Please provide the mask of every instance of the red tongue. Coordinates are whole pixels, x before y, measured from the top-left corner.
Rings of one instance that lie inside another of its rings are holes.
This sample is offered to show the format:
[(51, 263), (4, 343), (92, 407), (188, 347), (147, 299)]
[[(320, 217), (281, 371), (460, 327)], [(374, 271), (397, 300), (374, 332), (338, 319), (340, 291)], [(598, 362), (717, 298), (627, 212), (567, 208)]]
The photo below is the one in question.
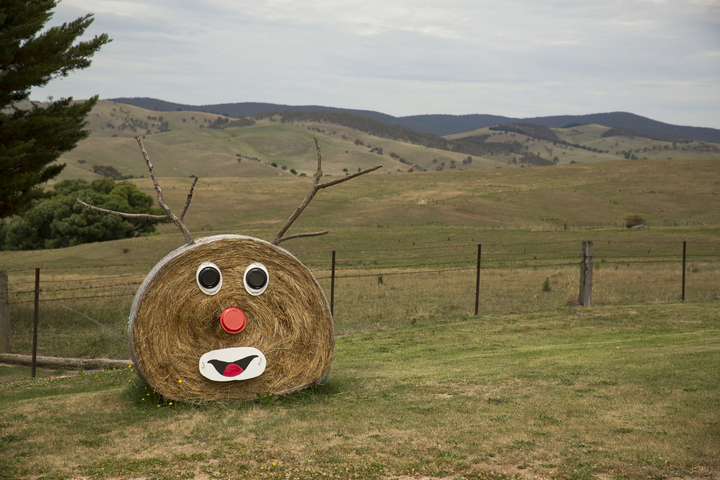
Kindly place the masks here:
[(229, 364), (225, 369), (223, 373), (223, 376), (232, 377), (239, 375), (244, 371), (241, 367), (235, 364)]

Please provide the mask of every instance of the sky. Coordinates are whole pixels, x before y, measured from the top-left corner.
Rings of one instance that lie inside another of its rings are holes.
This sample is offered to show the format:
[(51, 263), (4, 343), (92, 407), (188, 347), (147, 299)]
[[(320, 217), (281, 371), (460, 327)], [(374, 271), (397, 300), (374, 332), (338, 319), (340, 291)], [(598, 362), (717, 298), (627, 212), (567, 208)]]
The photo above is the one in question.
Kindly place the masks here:
[(92, 66), (33, 90), (31, 98), (42, 101), (49, 96), (82, 99), (98, 94), (101, 99), (124, 97), (151, 97), (178, 103), (197, 105), (243, 102), (265, 102), (292, 105), (316, 105), (377, 111), (396, 116), (431, 114), (487, 114), (521, 117), (586, 114), (622, 111), (677, 125), (720, 128), (720, 0), (302, 0), (61, 0), (47, 28), (93, 12), (95, 20), (83, 38), (107, 33), (113, 41), (94, 55)]

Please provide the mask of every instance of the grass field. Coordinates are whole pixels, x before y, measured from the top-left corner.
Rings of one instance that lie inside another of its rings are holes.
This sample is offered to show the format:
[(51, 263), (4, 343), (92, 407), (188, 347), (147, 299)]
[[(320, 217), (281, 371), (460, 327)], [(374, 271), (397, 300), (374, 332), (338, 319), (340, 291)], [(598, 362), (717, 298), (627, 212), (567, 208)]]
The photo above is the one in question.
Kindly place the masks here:
[[(557, 308), (577, 301), (579, 242), (593, 239), (596, 269), (593, 299), (598, 306), (680, 300), (682, 244), (688, 243), (687, 300), (704, 300), (720, 297), (720, 247), (718, 222), (720, 162), (705, 160), (687, 161), (628, 161), (538, 168), (415, 173), (406, 175), (371, 174), (320, 193), (289, 233), (330, 229), (330, 235), (288, 242), (282, 245), (313, 270), (329, 298), (330, 251), (337, 251), (338, 273), (335, 319), (337, 331), (347, 333), (394, 327), (474, 311), (476, 246), (483, 243), (483, 270), (480, 297), (480, 313), (495, 314)], [(173, 225), (160, 225), (161, 235), (52, 250), (0, 253), (0, 268), (9, 270), (11, 301), (31, 302), (19, 305), (13, 343), (19, 354), (30, 352), (34, 268), (41, 268), (43, 300), (58, 300), (44, 303), (41, 314), (52, 319), (41, 333), (41, 355), (128, 357), (126, 343), (117, 339), (126, 334), (125, 324), (133, 292), (155, 263), (184, 242)], [(201, 178), (186, 220), (195, 237), (237, 232), (269, 240), (308, 190), (311, 179), (291, 177), (266, 179)], [(160, 176), (165, 198), (174, 209), (183, 205), (190, 179)], [(625, 215), (638, 213), (649, 222), (644, 230), (628, 230), (622, 226)], [(76, 310), (109, 326), (107, 332), (70, 310)], [(132, 180), (152, 194), (148, 179)], [(112, 295), (105, 299), (82, 299), (94, 295)], [(547, 280), (549, 291), (542, 291)]]
[[(459, 479), (615, 479), (716, 478), (720, 473), (720, 302), (720, 163), (716, 158), (600, 162), (542, 167), (368, 175), (320, 193), (289, 233), (330, 229), (331, 234), (282, 244), (313, 270), (328, 296), (330, 252), (337, 251), (338, 275), (335, 310), (336, 354), (329, 384), (285, 398), (264, 395), (255, 404), (193, 405), (159, 399), (132, 371), (40, 371), (38, 381), (0, 382), (0, 478), (63, 479), (97, 478), (306, 479), (334, 478)], [(312, 179), (289, 174), (290, 167), (304, 174), (316, 155), (308, 127), (267, 122), (246, 129), (196, 130), (189, 120), (207, 123), (216, 115), (175, 112), (162, 115), (186, 137), (172, 132), (148, 135), (147, 145), (168, 204), (180, 211), (193, 173), (202, 175), (185, 221), (195, 237), (234, 232), (269, 240), (309, 190)], [(9, 270), (11, 301), (31, 301), (34, 268), (41, 268), (44, 312), (41, 354), (127, 358), (126, 321), (133, 290), (155, 263), (184, 242), (173, 225), (161, 225), (159, 235), (52, 250), (0, 253), (0, 269)], [(78, 147), (65, 174), (93, 178), (89, 164), (115, 164), (124, 174), (147, 175), (131, 133), (98, 126), (116, 121), (110, 104), (94, 121), (93, 148)], [(326, 171), (333, 178), (388, 158), (351, 143), (355, 136), (339, 130), (321, 135)], [(595, 242), (593, 307), (577, 307), (579, 249), (582, 240)], [(682, 242), (689, 246), (688, 301), (680, 304)], [(479, 316), (473, 315), (477, 245), (483, 250)], [(625, 216), (640, 215), (648, 222), (642, 231), (623, 228)], [(29, 349), (30, 328), (12, 326), (24, 354)], [(0, 365), (0, 379), (27, 374), (27, 369)], [(105, 325), (102, 329), (81, 315), (65, 321), (68, 306)], [(382, 144), (405, 157), (413, 146)], [(153, 185), (144, 178), (131, 181), (150, 194)], [(99, 293), (121, 295), (98, 301), (81, 298)], [(123, 116), (148, 117), (123, 105)], [(438, 152), (418, 151), (417, 156), (429, 162)], [(282, 143), (269, 141), (283, 131)]]
[(216, 406), (171, 403), (158, 398), (130, 371), (100, 371), (0, 386), (0, 470), (3, 478), (305, 478), (464, 478), (487, 479), (524, 478), (592, 479), (714, 478), (720, 471), (720, 411), (717, 372), (720, 367), (720, 308), (717, 302), (700, 303), (554, 309), (528, 314), (485, 315), (475, 319), (461, 314), (398, 328), (339, 336), (331, 380), (324, 386), (286, 398), (262, 397), (258, 403)]
[[(323, 192), (316, 198), (294, 228), (305, 225), (344, 226), (449, 226), (545, 229), (574, 225), (623, 226), (626, 215), (640, 215), (652, 226), (720, 223), (720, 163), (716, 160), (622, 161), (549, 167), (413, 173), (400, 175), (374, 173)], [(223, 230), (262, 231), (262, 238), (272, 236), (309, 190), (312, 180), (287, 173), (288, 177), (247, 178), (210, 178), (201, 176), (185, 221), (192, 231)], [(149, 150), (168, 204), (180, 211), (192, 180), (165, 169), (162, 159)], [(154, 193), (150, 179), (131, 180), (148, 193)], [(143, 165), (134, 140), (125, 140), (133, 149), (132, 158), (136, 164)], [(327, 156), (323, 170), (330, 170), (334, 158)], [(175, 227), (167, 226), (163, 231), (171, 231)]]

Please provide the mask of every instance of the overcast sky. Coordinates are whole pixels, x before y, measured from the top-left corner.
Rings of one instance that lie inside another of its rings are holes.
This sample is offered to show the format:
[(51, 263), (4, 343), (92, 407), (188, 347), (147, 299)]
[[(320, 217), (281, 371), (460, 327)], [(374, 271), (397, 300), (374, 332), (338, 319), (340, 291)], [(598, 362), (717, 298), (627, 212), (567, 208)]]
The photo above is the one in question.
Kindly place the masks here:
[(48, 26), (60, 24), (91, 12), (96, 17), (86, 36), (108, 33), (113, 40), (94, 56), (92, 67), (33, 91), (32, 99), (43, 100), (48, 96), (81, 98), (148, 97), (194, 105), (241, 102), (267, 102), (294, 105), (317, 105), (373, 110), (397, 116), (424, 114), (489, 114), (522, 117), (626, 111), (672, 124), (720, 128), (720, 0), (386, 0), (62, 0)]

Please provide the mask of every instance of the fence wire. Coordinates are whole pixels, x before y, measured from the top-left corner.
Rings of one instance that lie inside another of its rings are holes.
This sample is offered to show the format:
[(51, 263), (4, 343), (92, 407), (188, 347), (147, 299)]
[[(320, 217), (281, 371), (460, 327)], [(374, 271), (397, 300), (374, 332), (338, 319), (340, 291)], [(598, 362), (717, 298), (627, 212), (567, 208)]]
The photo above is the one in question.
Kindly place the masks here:
[[(339, 334), (396, 328), (406, 325), (446, 318), (474, 317), (476, 294), (479, 315), (514, 313), (574, 306), (578, 305), (580, 243), (573, 241), (482, 245), (480, 287), (476, 292), (478, 245), (426, 246), (379, 250), (352, 250), (337, 252), (333, 303), (335, 331)], [(52, 357), (129, 359), (128, 316), (134, 295), (152, 265), (142, 264), (113, 264), (41, 269), (38, 305), (37, 355)], [(603, 305), (681, 301), (684, 278), (687, 301), (720, 299), (720, 243), (704, 242), (688, 244), (683, 276), (683, 242), (624, 242), (603, 241), (594, 243), (592, 305)], [(9, 276), (5, 306), (0, 305), (0, 328), (0, 345), (5, 353), (31, 355), (33, 347), (35, 308), (35, 269), (6, 271)], [(330, 251), (312, 251), (302, 259), (314, 273), (330, 302), (331, 281)], [(0, 362), (0, 381), (10, 381), (30, 377), (30, 368)], [(57, 374), (57, 371), (40, 368), (37, 376)]]

